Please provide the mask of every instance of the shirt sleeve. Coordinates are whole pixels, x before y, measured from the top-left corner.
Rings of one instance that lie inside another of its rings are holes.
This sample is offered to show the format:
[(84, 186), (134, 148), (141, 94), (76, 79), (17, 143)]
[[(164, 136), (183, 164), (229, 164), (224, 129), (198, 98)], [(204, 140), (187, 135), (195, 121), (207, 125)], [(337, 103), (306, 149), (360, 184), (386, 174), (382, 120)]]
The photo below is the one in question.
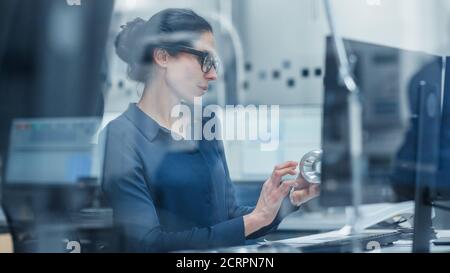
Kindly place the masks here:
[[(226, 184), (227, 191), (228, 209), (230, 218), (241, 217), (252, 212), (255, 207), (241, 206), (238, 205), (235, 196), (235, 189), (230, 177), (226, 159), (224, 151), (224, 147), (222, 141), (218, 141), (218, 148), (221, 159), (225, 169), (227, 185)], [(277, 215), (272, 223), (267, 226), (262, 228), (246, 237), (248, 239), (255, 239), (263, 236), (271, 232), (276, 230), (283, 219), (298, 208), (292, 205), (288, 197), (286, 197), (283, 201), (282, 205)]]
[(123, 134), (106, 130), (105, 147), (104, 176), (102, 188), (112, 207), (114, 212), (114, 221), (121, 236), (122, 248), (129, 252), (167, 252), (185, 249), (201, 249), (233, 246), (245, 244), (245, 236), (243, 217), (236, 217), (209, 227), (195, 228), (179, 232), (166, 232), (160, 224), (155, 206), (143, 173), (143, 166), (138, 154)]

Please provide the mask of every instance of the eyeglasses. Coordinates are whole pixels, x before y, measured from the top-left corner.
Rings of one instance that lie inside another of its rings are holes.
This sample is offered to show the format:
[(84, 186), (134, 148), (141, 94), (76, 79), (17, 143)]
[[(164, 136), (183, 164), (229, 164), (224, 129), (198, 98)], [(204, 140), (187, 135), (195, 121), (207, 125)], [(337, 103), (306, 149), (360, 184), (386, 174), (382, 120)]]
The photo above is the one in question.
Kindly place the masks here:
[(207, 51), (200, 51), (190, 47), (184, 46), (171, 46), (167, 49), (188, 53), (194, 55), (198, 57), (198, 60), (201, 66), (202, 72), (207, 73), (214, 67), (214, 68), (218, 74), (219, 72), (220, 61), (218, 57)]

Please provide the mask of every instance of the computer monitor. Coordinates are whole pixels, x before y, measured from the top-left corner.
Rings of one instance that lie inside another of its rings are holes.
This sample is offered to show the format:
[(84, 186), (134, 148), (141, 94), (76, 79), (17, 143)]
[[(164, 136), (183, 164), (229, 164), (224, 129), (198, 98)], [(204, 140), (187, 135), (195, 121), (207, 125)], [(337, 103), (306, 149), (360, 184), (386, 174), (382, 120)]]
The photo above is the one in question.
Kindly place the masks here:
[(442, 112), (440, 134), (440, 140), (439, 144), (440, 148), (439, 159), (439, 173), (432, 191), (432, 199), (436, 201), (443, 200), (450, 200), (450, 57), (446, 57), (446, 61), (445, 62), (446, 66), (444, 80), (444, 84), (442, 104)]
[(26, 183), (31, 184), (74, 184), (78, 182), (98, 182), (102, 157), (94, 139), (96, 131), (100, 125), (100, 119), (93, 117), (89, 118), (51, 118), (15, 119), (12, 125), (8, 157), (6, 159), (6, 168), (5, 183), (16, 184)]
[[(435, 172), (433, 164), (438, 147), (439, 107), (443, 62), (441, 57), (419, 52), (405, 50), (346, 39), (344, 43), (348, 52), (355, 77), (361, 91), (363, 139), (362, 158), (363, 174), (361, 204), (405, 201), (415, 199), (414, 191), (417, 180)], [(323, 155), (322, 174), (322, 182), (320, 202), (323, 206), (352, 206), (352, 188), (348, 112), (348, 91), (340, 81), (333, 40), (328, 37), (327, 47), (322, 138)], [(428, 116), (430, 110), (435, 112), (432, 118)]]

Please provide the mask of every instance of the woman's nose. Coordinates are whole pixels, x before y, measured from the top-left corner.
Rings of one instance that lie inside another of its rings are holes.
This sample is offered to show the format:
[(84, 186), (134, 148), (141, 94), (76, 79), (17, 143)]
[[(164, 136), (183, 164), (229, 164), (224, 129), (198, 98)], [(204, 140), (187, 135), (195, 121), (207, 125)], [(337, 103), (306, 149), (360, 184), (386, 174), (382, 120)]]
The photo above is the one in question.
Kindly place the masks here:
[(217, 72), (215, 68), (213, 66), (210, 71), (205, 74), (205, 78), (210, 81), (213, 81), (217, 79)]

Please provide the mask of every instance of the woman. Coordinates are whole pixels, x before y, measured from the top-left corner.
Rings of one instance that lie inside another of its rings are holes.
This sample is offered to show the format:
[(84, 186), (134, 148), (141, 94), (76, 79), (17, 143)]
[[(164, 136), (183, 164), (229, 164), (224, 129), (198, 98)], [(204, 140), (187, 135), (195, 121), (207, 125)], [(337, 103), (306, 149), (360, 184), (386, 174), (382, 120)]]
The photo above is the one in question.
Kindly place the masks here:
[(243, 207), (237, 206), (221, 141), (188, 141), (188, 135), (182, 135), (184, 141), (175, 141), (170, 129), (174, 121), (170, 114), (172, 108), (182, 102), (192, 103), (195, 97), (201, 96), (207, 92), (209, 82), (216, 80), (218, 64), (214, 54), (214, 39), (211, 25), (191, 10), (179, 9), (168, 9), (160, 12), (147, 21), (137, 19), (127, 24), (118, 36), (116, 42), (116, 51), (119, 57), (129, 65), (128, 77), (145, 85), (141, 100), (136, 104), (131, 104), (126, 112), (108, 125), (104, 133), (106, 137), (105, 163), (103, 188), (113, 208), (115, 221), (122, 235), (125, 251), (152, 252), (164, 252), (185, 249), (199, 249), (243, 245), (246, 239), (262, 236), (277, 226), (282, 218), (279, 212), (283, 199), (289, 194), (291, 187), (296, 186), (301, 189), (291, 193), (291, 201), (298, 205), (317, 195), (317, 188), (311, 188), (303, 180), (282, 181), (283, 176), (296, 174), (297, 162), (287, 162), (276, 166), (264, 185), (256, 207)]

